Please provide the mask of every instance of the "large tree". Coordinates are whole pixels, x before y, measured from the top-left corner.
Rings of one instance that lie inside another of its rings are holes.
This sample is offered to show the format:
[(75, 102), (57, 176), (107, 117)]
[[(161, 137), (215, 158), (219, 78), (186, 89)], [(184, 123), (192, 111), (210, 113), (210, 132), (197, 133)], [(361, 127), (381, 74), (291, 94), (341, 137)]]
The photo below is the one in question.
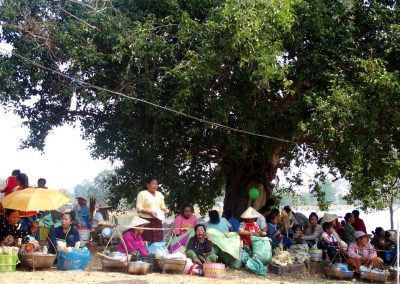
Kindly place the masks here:
[[(294, 159), (297, 165), (313, 161), (343, 175), (351, 181), (352, 175), (366, 165), (379, 175), (380, 160), (388, 154), (387, 149), (399, 149), (399, 19), (398, 1), (252, 0), (209, 1), (205, 0), (146, 0), (82, 1), (6, 0), (0, 8), (1, 33), (0, 39), (12, 45), (14, 56), (4, 55), (0, 57), (0, 96), (4, 105), (13, 105), (17, 113), (24, 118), (32, 132), (23, 145), (43, 149), (45, 137), (54, 127), (79, 121), (85, 138), (91, 140), (93, 156), (121, 161), (114, 183), (112, 203), (126, 197), (132, 203), (143, 185), (146, 175), (153, 174), (159, 178), (170, 207), (175, 209), (185, 202), (198, 203), (203, 209), (210, 205), (214, 197), (225, 192), (225, 206), (238, 215), (248, 204), (248, 188), (258, 186), (262, 193), (259, 203), (272, 192), (272, 182), (279, 167), (288, 167)], [(226, 129), (146, 104), (143, 100), (188, 114), (203, 120), (219, 123), (234, 129)], [(68, 109), (73, 87), (78, 95), (77, 110)], [(66, 73), (68, 78), (37, 65)], [(233, 130), (238, 129), (264, 135), (256, 136)]]

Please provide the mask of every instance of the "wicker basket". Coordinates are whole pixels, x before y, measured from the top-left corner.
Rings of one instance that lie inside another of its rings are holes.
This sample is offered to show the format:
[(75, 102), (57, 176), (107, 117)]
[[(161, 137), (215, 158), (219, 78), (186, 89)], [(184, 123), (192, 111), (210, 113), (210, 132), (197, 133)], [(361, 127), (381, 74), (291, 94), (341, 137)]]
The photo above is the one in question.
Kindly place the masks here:
[(374, 283), (378, 282), (382, 282), (384, 283), (389, 279), (390, 273), (386, 271), (383, 271), (383, 273), (369, 272), (365, 271), (360, 273), (360, 279), (366, 281), (374, 282)]
[(322, 260), (323, 251), (320, 249), (310, 249), (309, 252), (310, 257), (310, 261), (317, 262), (321, 262)]
[(111, 268), (126, 269), (126, 270), (128, 269), (128, 265), (127, 258), (123, 259), (114, 259), (110, 257), (101, 255), (100, 258), (101, 258), (102, 268), (103, 271), (106, 271)]
[(225, 277), (226, 274), (225, 265), (221, 263), (204, 263), (203, 266), (204, 276), (211, 278), (215, 278), (220, 279), (224, 277)]
[(51, 268), (54, 264), (55, 260), (57, 256), (54, 254), (35, 254), (29, 253), (31, 254), (19, 254), (18, 256), (22, 266), (25, 267), (32, 268), (30, 269)]
[(167, 272), (172, 273), (183, 273), (184, 270), (186, 265), (186, 259), (177, 259), (159, 258), (155, 258), (154, 261), (157, 267), (161, 269), (163, 273)]
[(349, 279), (353, 278), (354, 272), (355, 271), (344, 271), (327, 267), (325, 269), (325, 273), (327, 277), (331, 277), (339, 279)]

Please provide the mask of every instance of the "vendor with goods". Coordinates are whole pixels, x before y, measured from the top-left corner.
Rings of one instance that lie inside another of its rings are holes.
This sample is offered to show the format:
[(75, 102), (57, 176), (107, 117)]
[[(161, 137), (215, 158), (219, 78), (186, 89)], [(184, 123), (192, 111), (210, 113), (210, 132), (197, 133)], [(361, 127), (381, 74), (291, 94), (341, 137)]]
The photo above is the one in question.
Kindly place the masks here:
[(76, 224), (79, 228), (90, 228), (90, 222), (89, 224), (90, 214), (90, 210), (88, 206), (87, 205), (87, 200), (81, 196), (80, 196), (78, 197), (77, 198), (77, 204), (75, 204), (74, 209), (74, 214), (75, 220), (74, 220)]
[(119, 252), (126, 253), (126, 249), (129, 251), (127, 252), (135, 254), (139, 253), (143, 256), (148, 256), (149, 254), (147, 250), (144, 242), (142, 236), (143, 231), (146, 224), (150, 224), (150, 222), (142, 218), (135, 216), (130, 223), (128, 227), (129, 229), (122, 234), (122, 238), (119, 243), (118, 248)]
[(252, 247), (251, 240), (250, 236), (265, 236), (268, 234), (265, 232), (260, 230), (260, 229), (256, 221), (256, 219), (263, 216), (253, 208), (249, 207), (241, 216), (242, 220), (244, 221), (240, 223), (239, 230), (239, 235), (240, 235), (244, 245), (248, 246), (250, 248)]
[(0, 224), (0, 246), (15, 246), (19, 245), (20, 246), (22, 242), (25, 242), (28, 235), (27, 231), (21, 229), (20, 218), (20, 211), (11, 209), (6, 209), (5, 217)]
[(206, 227), (202, 224), (197, 224), (194, 229), (195, 235), (189, 241), (187, 246), (186, 255), (189, 258), (193, 261), (198, 263), (213, 262), (217, 262), (218, 256), (212, 252), (213, 244), (207, 237), (206, 231)]
[(196, 226), (197, 222), (196, 216), (193, 213), (193, 209), (191, 205), (187, 204), (183, 205), (181, 210), (181, 214), (176, 217), (174, 222), (175, 234), (177, 236), (184, 234), (187, 230), (194, 228)]
[(322, 226), (318, 223), (318, 215), (314, 212), (312, 212), (309, 216), (309, 218), (310, 226), (307, 227), (304, 233), (303, 238), (309, 245), (310, 246), (316, 245), (321, 236), (323, 232)]
[(348, 260), (349, 268), (354, 269), (357, 277), (360, 272), (360, 268), (362, 265), (366, 266), (381, 267), (383, 263), (383, 260), (377, 256), (376, 250), (374, 248), (368, 241), (368, 235), (362, 231), (355, 231), (354, 235), (356, 242), (350, 244), (348, 250)]
[(109, 218), (108, 209), (111, 207), (107, 205), (107, 204), (103, 202), (99, 202), (96, 206), (97, 208), (96, 212), (93, 217), (92, 228), (92, 236), (93, 240), (98, 240), (101, 233), (105, 228), (109, 228), (111, 227), (111, 223), (109, 223)]
[(79, 232), (72, 226), (73, 222), (73, 219), (71, 213), (67, 212), (62, 215), (61, 223), (61, 227), (53, 228), (50, 233), (49, 248), (49, 252), (51, 253), (55, 253), (57, 249), (56, 246), (58, 241), (62, 241), (66, 243), (66, 247), (74, 247), (76, 244), (80, 239)]
[(162, 222), (165, 218), (167, 211), (164, 200), (163, 194), (157, 190), (158, 188), (158, 182), (156, 178), (151, 175), (147, 180), (146, 185), (146, 189), (140, 192), (137, 197), (136, 205), (136, 209), (140, 217), (150, 222), (149, 227), (156, 230), (145, 230), (143, 234), (143, 239), (151, 244), (155, 242), (161, 242), (163, 239)]

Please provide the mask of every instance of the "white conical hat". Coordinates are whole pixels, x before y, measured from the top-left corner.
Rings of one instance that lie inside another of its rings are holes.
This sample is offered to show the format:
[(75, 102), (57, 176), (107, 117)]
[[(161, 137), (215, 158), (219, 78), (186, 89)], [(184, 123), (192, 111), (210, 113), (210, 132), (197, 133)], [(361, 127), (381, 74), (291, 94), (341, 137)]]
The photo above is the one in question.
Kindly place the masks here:
[(129, 225), (128, 225), (124, 227), (132, 228), (147, 224), (151, 223), (150, 222), (144, 219), (137, 216), (134, 216), (131, 221)]
[(327, 222), (331, 222), (339, 218), (338, 217), (338, 216), (334, 214), (326, 213), (325, 213), (321, 220), (320, 224), (322, 225)]
[(261, 214), (252, 207), (249, 207), (241, 216), (242, 219), (249, 219), (263, 217), (263, 215)]

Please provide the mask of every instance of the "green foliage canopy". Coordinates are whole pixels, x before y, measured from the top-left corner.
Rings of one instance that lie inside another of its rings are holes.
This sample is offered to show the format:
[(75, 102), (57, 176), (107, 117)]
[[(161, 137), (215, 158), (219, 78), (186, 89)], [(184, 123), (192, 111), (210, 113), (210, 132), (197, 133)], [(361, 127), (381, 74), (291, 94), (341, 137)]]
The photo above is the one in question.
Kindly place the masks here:
[(6, 0), (0, 8), (0, 39), (12, 45), (15, 52), (35, 62), (91, 84), (232, 127), (294, 141), (290, 143), (219, 130), (215, 127), (101, 90), (77, 85), (78, 107), (75, 112), (68, 109), (73, 84), (70, 80), (14, 56), (0, 55), (0, 99), (4, 106), (12, 105), (32, 131), (23, 145), (43, 149), (45, 138), (51, 129), (66, 123), (75, 124), (79, 119), (84, 138), (92, 141), (92, 152), (95, 157), (107, 158), (123, 163), (113, 180), (111, 203), (117, 203), (122, 197), (133, 203), (137, 193), (144, 185), (145, 176), (151, 173), (158, 176), (170, 208), (177, 210), (183, 202), (197, 203), (205, 209), (225, 190), (225, 205), (237, 214), (245, 208), (250, 186), (261, 185), (270, 194), (277, 167), (288, 167), (294, 159), (298, 164), (313, 161), (351, 180), (366, 166), (371, 175), (381, 175), (381, 162), (387, 157), (389, 149), (399, 149), (399, 21), (398, 1), (375, 1), (271, 0), (185, 1), (177, 0), (145, 1), (141, 0), (83, 1)]

